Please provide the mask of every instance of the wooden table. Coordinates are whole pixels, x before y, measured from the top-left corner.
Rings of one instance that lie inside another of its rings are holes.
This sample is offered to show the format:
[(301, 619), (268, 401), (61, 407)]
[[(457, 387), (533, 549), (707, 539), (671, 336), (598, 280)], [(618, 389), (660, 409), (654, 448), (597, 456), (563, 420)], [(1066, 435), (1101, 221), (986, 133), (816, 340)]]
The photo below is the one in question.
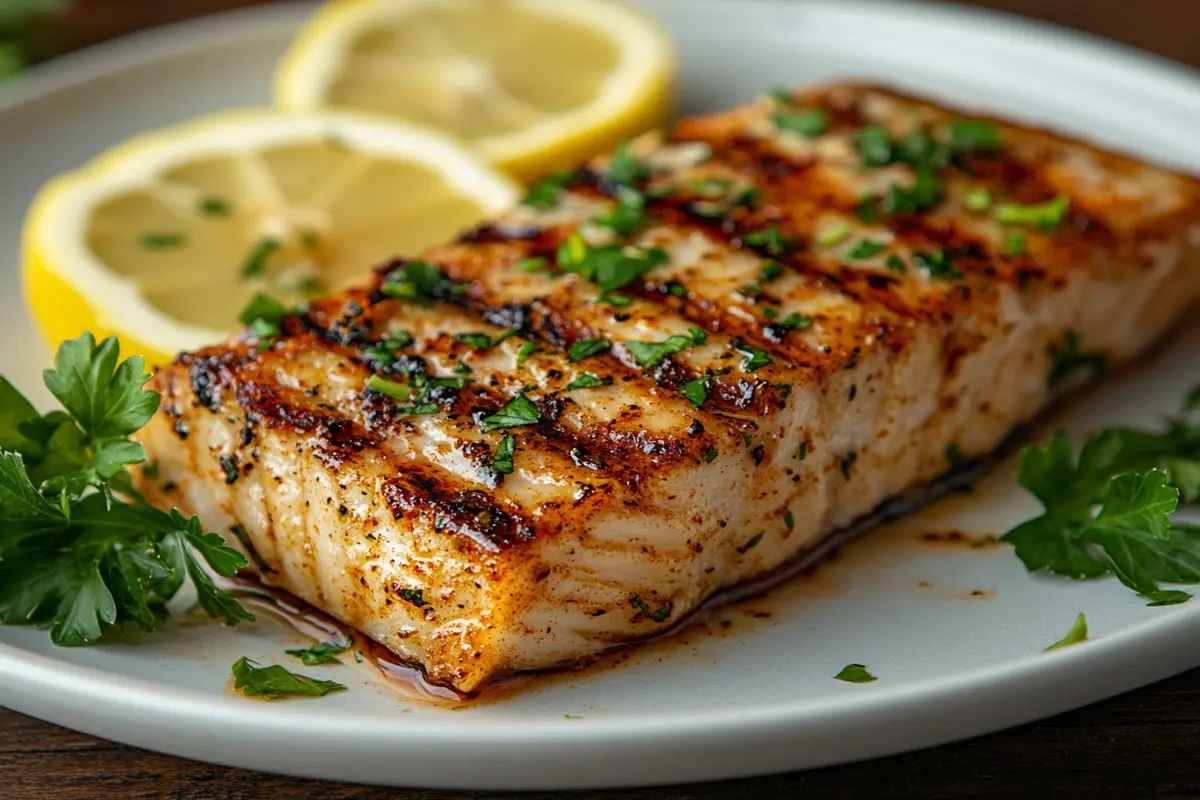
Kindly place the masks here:
[[(577, 797), (631, 800), (753, 799), (781, 797), (826, 798), (982, 798), (1005, 797), (1171, 798), (1200, 797), (1200, 669), (1139, 691), (1023, 727), (961, 743), (865, 763), (768, 778), (662, 789), (581, 793)], [(489, 797), (480, 793), (387, 790), (285, 778), (202, 764), (151, 753), (99, 740), (0, 709), (0, 797), (15, 800), (169, 799), (174, 800), (351, 800), (463, 800)], [(974, 0), (973, 4), (1028, 15), (1079, 28), (1200, 67), (1200, 0)], [(82, 0), (55, 40), (75, 47), (134, 29), (211, 11), (248, 4), (247, 0)]]

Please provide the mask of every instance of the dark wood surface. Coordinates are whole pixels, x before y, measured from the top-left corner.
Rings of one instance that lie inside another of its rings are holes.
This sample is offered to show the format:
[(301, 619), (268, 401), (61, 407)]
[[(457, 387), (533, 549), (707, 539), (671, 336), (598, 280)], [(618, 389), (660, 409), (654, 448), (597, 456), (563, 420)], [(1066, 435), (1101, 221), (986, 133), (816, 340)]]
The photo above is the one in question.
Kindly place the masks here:
[[(999, 798), (1003, 797), (1200, 798), (1200, 669), (1138, 691), (1024, 727), (956, 744), (865, 763), (759, 779), (659, 789), (580, 793), (575, 797), (620, 800), (758, 800), (762, 798)], [(226, 800), (480, 800), (495, 796), (482, 793), (390, 790), (301, 780), (212, 766), (142, 751), (86, 736), (0, 709), (0, 797), (9, 800)], [(1087, 30), (1200, 68), (1200, 0), (975, 0), (971, 3)], [(69, 49), (143, 27), (245, 4), (256, 0), (79, 0), (70, 16), (60, 21), (48, 47)]]

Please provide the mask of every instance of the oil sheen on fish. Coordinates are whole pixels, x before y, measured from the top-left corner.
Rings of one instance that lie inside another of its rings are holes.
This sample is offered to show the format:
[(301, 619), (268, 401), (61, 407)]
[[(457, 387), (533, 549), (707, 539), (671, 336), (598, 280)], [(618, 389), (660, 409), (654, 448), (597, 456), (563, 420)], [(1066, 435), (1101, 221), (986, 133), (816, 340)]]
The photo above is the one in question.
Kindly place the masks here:
[(683, 120), (663, 140), (652, 137), (539, 185), (522, 206), (422, 256), (381, 266), (366, 287), (313, 303), (266, 343), (250, 335), (179, 359), (156, 376), (163, 409), (142, 436), (158, 476), (143, 482), (153, 500), (195, 514), (218, 532), (241, 526), (266, 579), (361, 630), (444, 685), (470, 693), (503, 673), (559, 666), (667, 629), (715, 593), (778, 569), (891, 497), (993, 449), (1016, 427), (1035, 416), (1075, 371), (1136, 358), (1178, 319), (1200, 294), (1200, 186), (1195, 180), (1044, 131), (974, 117), (880, 88), (845, 84), (768, 97), (733, 111)]

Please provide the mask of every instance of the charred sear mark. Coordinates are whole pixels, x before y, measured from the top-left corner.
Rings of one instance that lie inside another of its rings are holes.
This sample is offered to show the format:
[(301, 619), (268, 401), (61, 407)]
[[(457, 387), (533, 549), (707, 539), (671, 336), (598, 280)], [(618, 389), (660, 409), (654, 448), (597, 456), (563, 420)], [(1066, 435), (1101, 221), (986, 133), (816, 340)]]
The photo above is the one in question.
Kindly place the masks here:
[(477, 490), (458, 491), (454, 479), (434, 475), (430, 472), (417, 468), (406, 470), (406, 476), (389, 479), (383, 486), (383, 498), (396, 519), (427, 519), (435, 532), (463, 534), (490, 549), (513, 546), (532, 539), (535, 534), (535, 525), (515, 510), (505, 506), (489, 493)]
[(503, 328), (522, 331), (526, 329), (529, 323), (529, 316), (530, 310), (528, 306), (518, 303), (514, 303), (501, 306), (489, 307), (480, 312), (484, 322)]
[(192, 355), (183, 355), (179, 362), (188, 365), (189, 383), (199, 405), (215, 413), (220, 410), (222, 400), (221, 395), (222, 386), (232, 383), (237, 370), (242, 366), (245, 360), (245, 355), (237, 350), (208, 350)]
[(341, 466), (366, 447), (376, 444), (376, 440), (352, 421), (333, 412), (313, 409), (291, 403), (282, 399), (275, 387), (249, 381), (237, 386), (238, 400), (248, 419), (252, 418), (268, 427), (285, 427), (299, 433), (314, 433), (317, 438), (314, 453), (330, 467)]

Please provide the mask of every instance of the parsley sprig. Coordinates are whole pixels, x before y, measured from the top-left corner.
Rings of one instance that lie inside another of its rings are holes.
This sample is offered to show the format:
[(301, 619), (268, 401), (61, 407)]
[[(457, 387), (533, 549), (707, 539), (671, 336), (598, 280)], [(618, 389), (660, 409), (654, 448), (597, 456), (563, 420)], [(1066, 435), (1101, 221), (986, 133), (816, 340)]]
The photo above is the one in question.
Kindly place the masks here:
[[(1030, 571), (1044, 570), (1076, 579), (1094, 578), (1110, 573), (1154, 605), (1182, 603), (1192, 596), (1187, 592), (1160, 589), (1158, 583), (1200, 584), (1200, 528), (1170, 519), (1179, 502), (1180, 490), (1171, 483), (1177, 481), (1195, 490), (1194, 476), (1200, 475), (1196, 438), (1176, 440), (1169, 435), (1122, 429), (1106, 429), (1087, 438), (1076, 459), (1066, 434), (1058, 432), (1044, 445), (1025, 448), (1018, 482), (1042, 502), (1044, 513), (1015, 527), (1003, 536)], [(1179, 478), (1158, 467), (1169, 464), (1179, 469)]]
[(64, 408), (42, 415), (8, 382), (0, 377), (0, 623), (45, 625), (55, 645), (80, 645), (96, 642), (114, 628), (129, 623), (147, 632), (155, 630), (166, 617), (166, 604), (190, 577), (202, 610), (231, 624), (254, 618), (228, 593), (216, 587), (200, 560), (221, 576), (231, 576), (247, 562), (217, 534), (204, 531), (197, 517), (185, 518), (177, 511), (163, 512), (147, 504), (131, 483), (128, 466), (146, 461), (143, 447), (128, 437), (149, 422), (159, 406), (159, 393), (143, 389), (149, 378), (141, 356), (120, 361), (118, 340), (110, 338), (98, 343), (87, 333), (60, 346), (53, 367), (44, 372), (44, 384)]

